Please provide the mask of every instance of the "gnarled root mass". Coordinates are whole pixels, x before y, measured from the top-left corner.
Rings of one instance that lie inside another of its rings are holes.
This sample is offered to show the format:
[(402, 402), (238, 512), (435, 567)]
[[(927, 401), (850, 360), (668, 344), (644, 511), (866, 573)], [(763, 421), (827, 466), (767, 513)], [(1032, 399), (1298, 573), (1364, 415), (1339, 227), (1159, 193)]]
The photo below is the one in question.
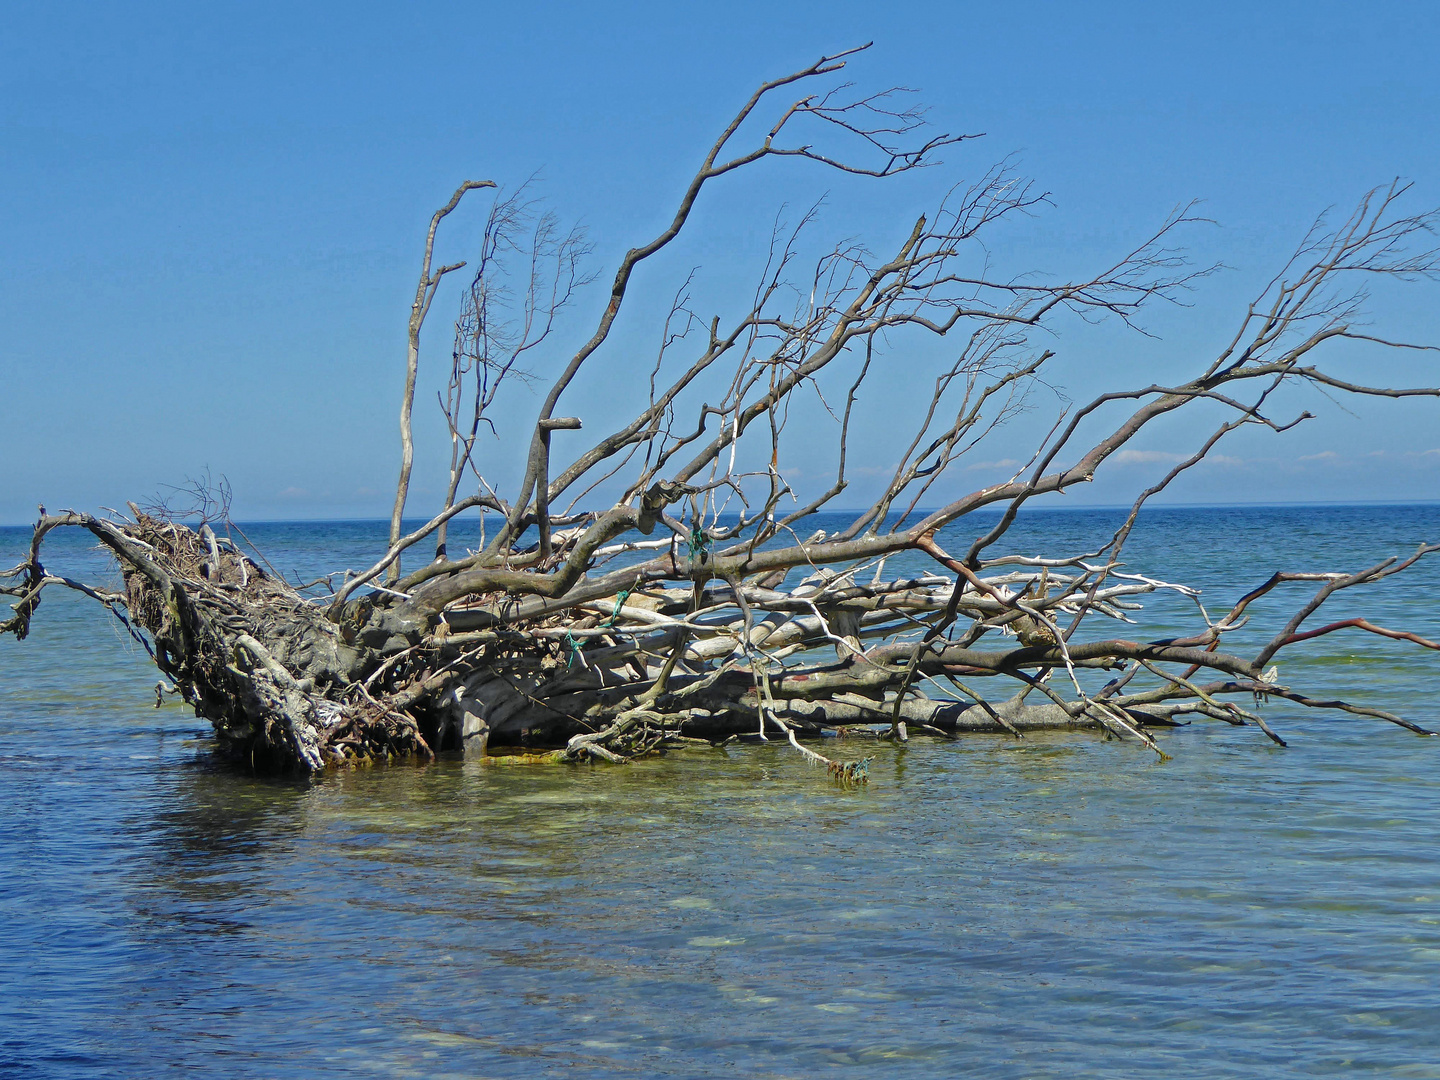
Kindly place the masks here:
[[(29, 560), (6, 575), (20, 582), (6, 590), (20, 596), (13, 618), (0, 628), (24, 639), (43, 587), (56, 584), (78, 589), (106, 604), (148, 652), (177, 695), (212, 723), (221, 751), (260, 764), (320, 769), (328, 762), (429, 751), (415, 717), (366, 696), (362, 677), (373, 663), (367, 650), (347, 642), (319, 608), (207, 524), (198, 529), (150, 516), (132, 506), (133, 520), (107, 520), (75, 512), (43, 517), (36, 527)], [(123, 592), (105, 592), (46, 572), (39, 556), (46, 533), (62, 525), (87, 528), (114, 555), (123, 576)]]

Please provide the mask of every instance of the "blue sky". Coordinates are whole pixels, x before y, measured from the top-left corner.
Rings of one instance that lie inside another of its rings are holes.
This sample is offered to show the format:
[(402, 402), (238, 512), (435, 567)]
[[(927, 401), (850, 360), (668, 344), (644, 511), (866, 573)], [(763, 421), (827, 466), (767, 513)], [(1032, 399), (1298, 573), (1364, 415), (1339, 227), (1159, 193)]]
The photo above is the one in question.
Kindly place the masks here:
[[(1009, 154), (1053, 196), (1054, 208), (993, 240), (1003, 260), (1063, 275), (1102, 266), (1180, 203), (1196, 197), (1218, 225), (1186, 235), (1197, 262), (1223, 260), (1231, 269), (1203, 284), (1190, 309), (1156, 311), (1150, 340), (1109, 328), (1060, 335), (1061, 376), (1071, 395), (1201, 365), (1318, 212), (1399, 175), (1415, 180), (1414, 207), (1440, 205), (1440, 6), (1425, 4), (1026, 5), (825, 3), (675, 4), (7, 5), (0, 53), (0, 524), (30, 521), (35, 507), (120, 505), (208, 468), (231, 479), (241, 519), (385, 515), (399, 458), (395, 416), (403, 370), (406, 319), (427, 218), (466, 177), (513, 185), (539, 173), (538, 190), (567, 221), (583, 222), (596, 248), (591, 267), (608, 278), (616, 254), (654, 234), (714, 134), (757, 82), (858, 42), (876, 41), (849, 74), (864, 87), (917, 86), (939, 128), (987, 134), (946, 157), (945, 171), (889, 187), (846, 185), (805, 166), (774, 162), (704, 198), (691, 242), (640, 284), (660, 296), (692, 266), (718, 308), (755, 266), (775, 213), (827, 194), (821, 228), (883, 245), (944, 187)], [(1283, 437), (1243, 437), (1174, 491), (1175, 502), (1440, 499), (1440, 412), (1432, 405), (1304, 401), (1320, 418)], [(1075, 502), (1118, 503), (1192, 443), (1200, 429), (1181, 424), (1147, 437)], [(622, 406), (627, 349), (653, 341), (639, 302), (606, 376), (581, 386), (573, 406), (593, 431)], [(1439, 285), (1418, 285), (1376, 296), (1379, 326), (1440, 342)], [(421, 383), (417, 513), (439, 483), (433, 383)], [(899, 381), (875, 399), (873, 467), (885, 466), (882, 432), (904, 415), (908, 390)], [(446, 223), (440, 256), (468, 258), (480, 218), (481, 200)], [(425, 374), (446, 354), (455, 294), (442, 291), (428, 327)], [(1440, 385), (1433, 360), (1422, 354), (1386, 361), (1385, 379)], [(1017, 428), (1011, 441), (956, 474), (955, 485), (983, 483), (1025, 440)], [(825, 454), (796, 457), (796, 483), (820, 475)], [(575, 311), (593, 317), (605, 290), (593, 289)], [(517, 423), (539, 400), (521, 395), (513, 407)], [(501, 475), (508, 449), (488, 449)]]

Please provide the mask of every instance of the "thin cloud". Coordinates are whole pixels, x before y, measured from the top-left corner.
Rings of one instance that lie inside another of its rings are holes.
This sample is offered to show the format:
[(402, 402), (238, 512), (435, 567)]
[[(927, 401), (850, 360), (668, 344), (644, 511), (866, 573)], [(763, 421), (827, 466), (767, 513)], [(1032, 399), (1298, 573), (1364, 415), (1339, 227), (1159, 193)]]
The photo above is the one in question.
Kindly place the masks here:
[(1328, 450), (1314, 454), (1301, 456), (1295, 460), (1302, 462), (1316, 461), (1337, 459), (1340, 456), (1334, 451)]
[(1011, 470), (1023, 466), (1025, 463), (1017, 459), (1008, 458), (995, 461), (976, 462), (967, 466), (965, 471), (998, 470), (996, 469)]
[(1185, 460), (1190, 455), (1154, 450), (1142, 450), (1126, 449), (1115, 454), (1111, 460), (1116, 464), (1125, 465), (1134, 464), (1177, 463)]

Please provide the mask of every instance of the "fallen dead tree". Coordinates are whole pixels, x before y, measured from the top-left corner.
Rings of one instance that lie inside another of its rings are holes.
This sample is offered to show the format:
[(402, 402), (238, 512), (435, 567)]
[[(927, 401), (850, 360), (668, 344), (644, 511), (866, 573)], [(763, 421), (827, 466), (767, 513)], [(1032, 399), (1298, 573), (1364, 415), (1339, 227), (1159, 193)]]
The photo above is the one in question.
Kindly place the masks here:
[[(1009, 478), (924, 511), (956, 476), (953, 466), (1032, 402), (1054, 354), (1030, 343), (1064, 317), (1134, 319), (1148, 301), (1174, 297), (1200, 277), (1169, 249), (1184, 212), (1099, 275), (1057, 284), (988, 275), (981, 234), (1045, 200), (1002, 168), (952, 192), (881, 257), (849, 242), (823, 251), (799, 274), (803, 229), (779, 233), (750, 306), (730, 320), (698, 318), (682, 285), (661, 328), (659, 358), (641, 367), (604, 349), (639, 268), (683, 233), (706, 186), (771, 157), (794, 157), (875, 180), (921, 168), (962, 137), (925, 137), (921, 116), (893, 92), (854, 98), (845, 87), (783, 98), (842, 69), (839, 56), (761, 86), (712, 146), (661, 234), (622, 257), (600, 320), (551, 383), (535, 420), (522, 480), (507, 499), (485, 478), (482, 433), (531, 358), (552, 348), (561, 314), (584, 283), (585, 242), (517, 195), (495, 197), (459, 320), (444, 407), (452, 451), (444, 504), (424, 527), (402, 535), (413, 461), (412, 418), (423, 325), (442, 279), (464, 265), (432, 266), (437, 229), (469, 192), (496, 185), (467, 181), (432, 219), (412, 313), (401, 420), (402, 463), (387, 549), (368, 570), (308, 589), (290, 585), (229, 535), (223, 508), (188, 520), (131, 504), (129, 514), (41, 513), (27, 558), (2, 576), (15, 613), (0, 629), (24, 639), (45, 588), (75, 588), (108, 607), (150, 653), (175, 692), (213, 723), (222, 750), (258, 764), (314, 770), (341, 763), (506, 745), (550, 748), (556, 760), (617, 762), (690, 740), (781, 739), (846, 778), (857, 768), (821, 755), (806, 740), (835, 730), (882, 738), (1088, 727), (1159, 750), (1147, 729), (1198, 714), (1279, 737), (1244, 700), (1265, 696), (1371, 716), (1429, 734), (1407, 719), (1354, 703), (1317, 699), (1280, 681), (1274, 661), (1280, 650), (1326, 633), (1361, 630), (1437, 650), (1439, 644), (1356, 617), (1302, 630), (1331, 596), (1405, 571), (1440, 544), (1360, 570), (1280, 572), (1213, 619), (1190, 588), (1125, 570), (1121, 554), (1142, 507), (1237, 429), (1257, 425), (1281, 432), (1310, 417), (1273, 418), (1280, 389), (1302, 383), (1349, 395), (1437, 397), (1440, 389), (1357, 385), (1317, 367), (1324, 350), (1346, 340), (1404, 349), (1356, 327), (1365, 279), (1432, 279), (1440, 260), (1426, 245), (1437, 215), (1400, 213), (1403, 185), (1373, 191), (1345, 221), (1317, 228), (1244, 315), (1230, 344), (1183, 381), (1104, 392), (1077, 409), (1059, 405), (1027, 463)], [(1030, 555), (1002, 548), (1015, 518), (1030, 500), (1079, 486), (1156, 420), (1203, 404), (1226, 414), (1213, 433), (1136, 499), (1128, 518), (1098, 550)], [(814, 527), (846, 488), (851, 425), (867, 382), (900, 376), (918, 388), (913, 431), (879, 498), (836, 531)], [(635, 416), (557, 467), (553, 433), (582, 430), (583, 417), (557, 415), (581, 368), (599, 364), (634, 382), (645, 403)], [(786, 431), (802, 394), (818, 394), (834, 422), (835, 474), (827, 488), (802, 501), (781, 471), (787, 445), (822, 435)], [(47, 572), (42, 556), (46, 536), (58, 527), (87, 529), (117, 560), (125, 588), (113, 592)], [(1092, 632), (1097, 620), (1123, 624), (1157, 590), (1197, 600), (1193, 635), (1151, 642)], [(1254, 656), (1227, 652), (1226, 641), (1279, 584), (1313, 581), (1315, 593)], [(925, 387), (903, 367), (912, 337), (957, 343)], [(448, 524), (460, 514), (481, 515), (485, 538), (478, 549), (451, 554)], [(931, 572), (887, 577), (887, 559), (920, 552)], [(857, 142), (860, 159), (818, 148), (826, 133)], [(957, 546), (964, 523), (985, 508), (1003, 510)], [(423, 547), (430, 556), (406, 572), (403, 557)]]

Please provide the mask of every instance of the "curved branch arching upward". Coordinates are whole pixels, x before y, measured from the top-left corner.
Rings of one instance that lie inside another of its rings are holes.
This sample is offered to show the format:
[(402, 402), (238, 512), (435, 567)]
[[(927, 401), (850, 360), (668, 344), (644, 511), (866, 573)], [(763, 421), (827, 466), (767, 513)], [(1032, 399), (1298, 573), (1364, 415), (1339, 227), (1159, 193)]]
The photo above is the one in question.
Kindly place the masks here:
[[(402, 448), (402, 460), (390, 525), (389, 542), (393, 546), (400, 540), (402, 518), (408, 495), (413, 459), (412, 413), (418, 368), (420, 334), (438, 285), (445, 275), (464, 266), (464, 262), (442, 266), (431, 272), (435, 238), (440, 222), (457, 207), (466, 193), (475, 189), (496, 187), (493, 181), (466, 181), (455, 191), (450, 200), (433, 215), (427, 234), (419, 280), (409, 319), (406, 375), (399, 420)], [(387, 577), (392, 583), (399, 575), (400, 564), (398, 558), (391, 566)]]

